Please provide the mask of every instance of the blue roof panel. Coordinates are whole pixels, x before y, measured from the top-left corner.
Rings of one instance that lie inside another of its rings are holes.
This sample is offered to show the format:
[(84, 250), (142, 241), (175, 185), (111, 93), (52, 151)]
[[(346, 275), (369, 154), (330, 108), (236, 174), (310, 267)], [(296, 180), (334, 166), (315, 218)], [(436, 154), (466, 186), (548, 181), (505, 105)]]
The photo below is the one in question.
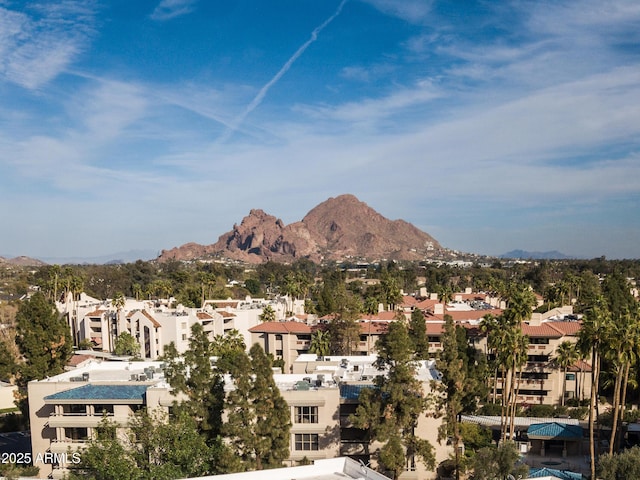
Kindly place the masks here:
[(360, 385), (344, 384), (340, 384), (340, 397), (347, 400), (358, 400), (361, 391), (365, 388), (374, 388), (373, 385)]
[(572, 439), (580, 439), (583, 435), (581, 426), (577, 425), (569, 425), (564, 423), (554, 422), (549, 423), (542, 423), (530, 425), (527, 431), (528, 438), (549, 438)]
[(574, 472), (555, 469), (545, 467), (543, 468), (531, 468), (529, 474), (529, 478), (534, 478), (553, 477), (557, 478), (561, 480), (583, 480), (583, 475), (579, 473)]
[(145, 396), (148, 385), (97, 385), (89, 384), (83, 386), (46, 396), (44, 400), (140, 400), (144, 401)]

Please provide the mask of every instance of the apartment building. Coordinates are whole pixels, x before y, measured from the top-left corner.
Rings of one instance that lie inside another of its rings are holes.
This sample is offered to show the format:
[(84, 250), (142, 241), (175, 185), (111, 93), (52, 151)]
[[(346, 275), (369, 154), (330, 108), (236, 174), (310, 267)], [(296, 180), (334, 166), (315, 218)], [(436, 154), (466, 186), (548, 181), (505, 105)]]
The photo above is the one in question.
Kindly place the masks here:
[(294, 321), (282, 321), (278, 322), (267, 322), (261, 323), (249, 329), (251, 336), (251, 345), (257, 343), (263, 348), (266, 353), (274, 356), (274, 358), (284, 361), (284, 372), (291, 372), (293, 363), (298, 356), (308, 352), (311, 342), (311, 336), (314, 328), (306, 323)]
[[(131, 415), (142, 408), (167, 410), (175, 398), (164, 378), (161, 362), (108, 362), (92, 361), (79, 368), (51, 378), (30, 382), (28, 386), (33, 458), (51, 458), (52, 462), (39, 464), (41, 477), (63, 478), (74, 458), (71, 453), (80, 449), (96, 435), (96, 429), (105, 415), (122, 427), (122, 435)], [(386, 374), (373, 368), (374, 356), (360, 356), (312, 361), (309, 355), (294, 362), (299, 373), (274, 375), (274, 380), (290, 408), (291, 422), (290, 455), (285, 463), (292, 466), (311, 460), (329, 459), (344, 455), (361, 460), (366, 464), (371, 461), (362, 432), (349, 424), (349, 415), (355, 413), (361, 388), (371, 388), (374, 376)], [(436, 448), (438, 461), (444, 460), (449, 454), (449, 447), (437, 444), (437, 429), (441, 421), (427, 414), (417, 419), (417, 434), (431, 441)], [(439, 378), (432, 362), (422, 362), (417, 374), (427, 393), (431, 387), (431, 382)], [(432, 478), (433, 473), (427, 471), (417, 462), (409, 462), (404, 479)], [(233, 388), (232, 382), (227, 378), (227, 389)]]
[[(576, 343), (581, 324), (572, 313), (572, 307), (562, 307), (543, 314), (533, 313), (528, 321), (522, 323), (522, 333), (528, 337), (528, 350), (527, 361), (522, 371), (518, 386), (518, 403), (525, 405), (543, 404), (552, 405), (560, 404), (562, 400), (563, 388), (565, 388), (565, 399), (583, 399), (591, 386), (591, 365), (583, 360), (578, 360), (568, 370), (566, 374), (557, 365), (555, 361), (559, 345), (565, 341)], [(480, 319), (464, 319), (470, 315), (462, 313), (457, 315), (452, 315), (457, 324), (466, 328), (468, 341), (479, 351), (492, 358), (486, 334), (480, 330)], [(442, 349), (441, 338), (444, 331), (444, 322), (427, 318), (427, 334), (429, 338), (429, 352), (435, 355)], [(499, 396), (502, 392), (502, 382), (500, 376), (490, 379), (491, 385), (495, 385)]]
[(41, 479), (51, 475), (55, 478), (63, 478), (70, 463), (74, 462), (74, 457), (66, 454), (81, 448), (95, 435), (95, 430), (104, 416), (124, 428), (130, 418), (138, 409), (146, 407), (168, 409), (173, 400), (163, 376), (161, 362), (106, 362), (92, 361), (81, 368), (39, 381), (33, 381), (28, 384), (29, 409), (32, 449), (32, 458), (44, 458), (52, 461), (38, 463)]

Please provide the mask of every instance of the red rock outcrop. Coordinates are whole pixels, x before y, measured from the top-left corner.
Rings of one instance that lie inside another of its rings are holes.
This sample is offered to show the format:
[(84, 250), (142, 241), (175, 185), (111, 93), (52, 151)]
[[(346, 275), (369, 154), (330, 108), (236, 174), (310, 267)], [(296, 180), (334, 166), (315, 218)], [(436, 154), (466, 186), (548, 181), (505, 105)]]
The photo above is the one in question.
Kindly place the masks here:
[(254, 209), (228, 233), (222, 235), (215, 244), (206, 246), (191, 243), (162, 252), (158, 260), (188, 260), (215, 255), (252, 263), (260, 263), (266, 261), (293, 261), (304, 257), (316, 262), (323, 260), (337, 260), (349, 257), (376, 259), (419, 260), (442, 248), (433, 237), (402, 220), (390, 221), (352, 195), (342, 195), (327, 200), (311, 210), (301, 221), (286, 225), (281, 220), (258, 209)]

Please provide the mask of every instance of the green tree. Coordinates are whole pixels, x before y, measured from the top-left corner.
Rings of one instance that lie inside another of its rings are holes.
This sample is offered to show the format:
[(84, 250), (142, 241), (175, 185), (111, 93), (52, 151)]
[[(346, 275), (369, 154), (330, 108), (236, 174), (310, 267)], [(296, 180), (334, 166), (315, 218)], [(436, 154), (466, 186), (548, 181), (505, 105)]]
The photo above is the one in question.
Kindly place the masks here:
[(455, 479), (460, 480), (460, 466), (459, 449), (462, 438), (458, 418), (463, 409), (462, 401), (464, 397), (467, 382), (466, 371), (463, 360), (459, 355), (456, 329), (451, 315), (445, 315), (445, 323), (444, 332), (441, 338), (442, 346), (442, 351), (436, 363), (436, 367), (442, 376), (441, 381), (434, 383), (435, 389), (443, 394), (436, 397), (439, 410), (444, 412), (444, 420), (438, 431), (438, 442), (450, 438), (453, 444), (455, 459)]
[(528, 475), (528, 465), (517, 463), (520, 457), (518, 450), (514, 442), (509, 441), (501, 443), (497, 448), (493, 446), (482, 448), (477, 451), (472, 463), (473, 473), (474, 480), (507, 480), (510, 475), (515, 478), (522, 478)]
[(117, 437), (117, 425), (105, 418), (100, 423), (96, 431), (96, 436), (81, 452), (79, 464), (73, 467), (69, 476), (70, 480), (88, 479), (93, 480), (111, 480), (116, 478), (126, 480), (139, 480), (142, 475), (131, 454), (126, 441)]
[(317, 329), (312, 334), (309, 351), (310, 353), (314, 353), (319, 356), (326, 356), (330, 354), (331, 339), (328, 331)]
[[(120, 428), (106, 418), (102, 420), (96, 431), (97, 435), (80, 453), (80, 463), (71, 471), (70, 480), (85, 478), (96, 480), (118, 479), (145, 480), (172, 480), (178, 478), (201, 476), (211, 473), (210, 463), (211, 453), (202, 436), (198, 434), (195, 419), (183, 414), (170, 419), (165, 413), (157, 412), (150, 414), (144, 409), (130, 419), (125, 429)], [(118, 430), (127, 430), (127, 434), (118, 434)]]
[(567, 340), (561, 343), (556, 350), (555, 364), (562, 370), (563, 376), (563, 385), (561, 401), (561, 405), (565, 406), (566, 388), (566, 377), (568, 368), (574, 365), (580, 357), (576, 344)]
[(269, 358), (257, 343), (251, 347), (248, 357), (244, 352), (236, 354), (231, 365), (231, 376), (234, 382), (234, 387), (226, 397), (225, 405), (228, 419), (223, 426), (223, 432), (228, 441), (235, 461), (230, 465), (233, 470), (257, 470), (280, 467), (289, 454), (290, 420), (290, 409), (284, 400), (273, 378), (272, 364)]
[(172, 480), (177, 478), (198, 477), (211, 473), (211, 449), (206, 443), (205, 438), (199, 434), (196, 420), (183, 411), (170, 418), (164, 412), (156, 412), (150, 413), (146, 410), (141, 410), (129, 422), (129, 451), (139, 470), (143, 472), (142, 478), (150, 480)]
[(425, 317), (421, 310), (417, 309), (414, 309), (411, 315), (409, 323), (409, 332), (413, 345), (416, 360), (425, 360), (429, 358), (429, 344), (426, 329), (426, 324)]
[(415, 431), (419, 417), (426, 411), (428, 400), (421, 383), (416, 377), (416, 365), (407, 328), (403, 322), (398, 321), (390, 324), (388, 332), (379, 339), (377, 346), (379, 354), (376, 364), (377, 368), (387, 372), (376, 377), (373, 388), (363, 389), (360, 394), (360, 401), (355, 414), (350, 417), (356, 427), (367, 431), (370, 436), (370, 441), (377, 441), (383, 444), (377, 458), (382, 467), (396, 480), (404, 469), (408, 460), (418, 458), (430, 468), (434, 467), (435, 461), (432, 445), (427, 441), (416, 436)]
[(115, 342), (114, 349), (114, 354), (118, 355), (140, 357), (140, 345), (134, 336), (127, 332), (122, 332), (117, 338)]
[(216, 446), (219, 441), (219, 435), (222, 422), (221, 415), (224, 400), (223, 381), (219, 372), (213, 367), (211, 359), (213, 352), (212, 344), (201, 324), (197, 323), (192, 326), (188, 349), (183, 355), (179, 355), (173, 343), (169, 344), (165, 349), (165, 377), (176, 394), (182, 394), (186, 397), (186, 401), (174, 403), (174, 410), (179, 414), (183, 411), (196, 420), (200, 432), (204, 435), (210, 448)]
[(598, 478), (602, 480), (612, 480), (640, 478), (640, 447), (635, 446), (618, 454), (607, 454), (600, 456), (598, 464)]
[(30, 380), (37, 380), (62, 373), (73, 352), (73, 344), (70, 329), (67, 323), (58, 313), (51, 302), (47, 301), (43, 294), (37, 293), (21, 304), (16, 316), (16, 344), (25, 361), (19, 365), (19, 384), (25, 387)]
[(578, 348), (583, 354), (591, 357), (591, 363), (592, 367), (591, 376), (591, 385), (589, 415), (589, 438), (591, 478), (596, 478), (595, 426), (597, 414), (597, 396), (599, 388), (599, 383), (601, 359), (601, 354), (606, 337), (610, 322), (610, 313), (607, 308), (604, 298), (600, 297), (587, 311), (583, 319), (583, 324), (578, 334)]
[(267, 305), (263, 308), (262, 312), (259, 317), (262, 322), (272, 322), (276, 321), (276, 314), (275, 310), (270, 306), (272, 305)]

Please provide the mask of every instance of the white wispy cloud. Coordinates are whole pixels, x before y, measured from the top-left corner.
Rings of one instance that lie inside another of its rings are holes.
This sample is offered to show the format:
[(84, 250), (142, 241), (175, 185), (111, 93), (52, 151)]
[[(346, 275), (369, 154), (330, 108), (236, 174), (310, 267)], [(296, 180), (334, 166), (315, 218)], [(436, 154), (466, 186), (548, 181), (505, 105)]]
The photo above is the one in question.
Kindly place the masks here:
[(150, 16), (151, 19), (157, 21), (164, 21), (172, 19), (176, 17), (188, 14), (194, 11), (197, 0), (162, 0), (156, 7)]
[(398, 17), (413, 23), (421, 23), (425, 21), (428, 16), (431, 9), (432, 0), (361, 0), (366, 3), (370, 4), (380, 11), (386, 14)]
[(68, 0), (60, 3), (34, 5), (22, 12), (0, 7), (0, 78), (28, 89), (35, 89), (50, 81), (62, 72), (85, 50), (94, 32), (95, 7), (93, 2)]
[(246, 107), (240, 115), (234, 119), (232, 126), (220, 139), (221, 143), (227, 141), (230, 137), (244, 121), (248, 115), (260, 105), (268, 92), (282, 77), (291, 67), (294, 63), (305, 51), (309, 46), (317, 40), (318, 36), (341, 12), (347, 0), (341, 0), (335, 12), (322, 23), (312, 31), (308, 40), (302, 44), (273, 77), (262, 87), (254, 98)]

